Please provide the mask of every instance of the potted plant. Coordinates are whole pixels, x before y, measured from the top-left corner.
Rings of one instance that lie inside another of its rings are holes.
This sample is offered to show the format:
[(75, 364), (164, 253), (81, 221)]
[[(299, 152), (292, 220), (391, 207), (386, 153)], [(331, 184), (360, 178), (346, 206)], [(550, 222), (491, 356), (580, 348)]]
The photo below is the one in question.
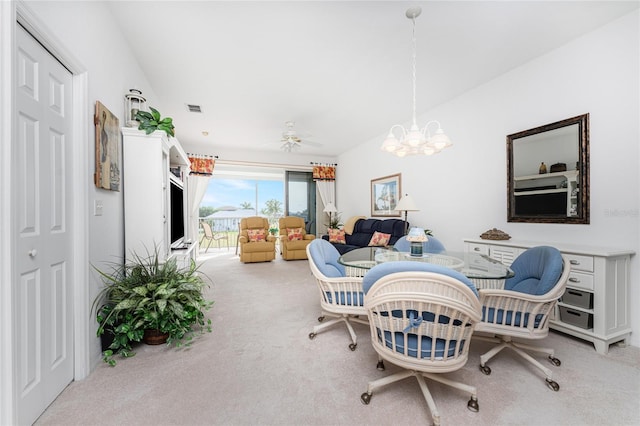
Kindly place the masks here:
[[(105, 285), (95, 299), (92, 309), (99, 324), (97, 335), (110, 334), (114, 337), (107, 349), (103, 351), (103, 360), (112, 366), (116, 365), (115, 356), (129, 357), (135, 355), (132, 343), (148, 340), (149, 344), (167, 343), (179, 346), (190, 343), (196, 333), (211, 332), (211, 321), (205, 317), (205, 313), (214, 303), (204, 298), (203, 290), (207, 286), (194, 261), (187, 268), (178, 268), (174, 258), (160, 263), (157, 250), (153, 254), (145, 258), (135, 254), (132, 261), (122, 264), (113, 264), (110, 271), (97, 270)], [(166, 339), (157, 339), (159, 335)]]
[(269, 230), (270, 235), (276, 236), (279, 230), (278, 227), (270, 227)]
[(150, 134), (157, 130), (165, 131), (168, 136), (175, 136), (175, 126), (173, 125), (172, 118), (168, 117), (162, 118), (159, 112), (151, 106), (150, 108), (151, 112), (143, 111), (137, 111), (135, 118), (140, 123), (138, 127), (139, 130), (144, 130), (146, 134)]
[(340, 213), (336, 213), (335, 215), (330, 217), (330, 222), (329, 220), (328, 228), (333, 229), (339, 229), (340, 226), (344, 226), (341, 222)]

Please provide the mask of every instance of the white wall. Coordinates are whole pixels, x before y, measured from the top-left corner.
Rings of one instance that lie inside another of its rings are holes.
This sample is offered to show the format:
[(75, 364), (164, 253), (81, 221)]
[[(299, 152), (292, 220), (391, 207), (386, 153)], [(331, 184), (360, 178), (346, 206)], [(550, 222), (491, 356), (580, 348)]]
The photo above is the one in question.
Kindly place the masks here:
[[(421, 211), (408, 213), (410, 223), (428, 228), (452, 250), (463, 250), (463, 238), (474, 237), (493, 227), (506, 231), (513, 239), (545, 242), (571, 242), (579, 244), (628, 248), (636, 251), (631, 264), (632, 345), (640, 347), (640, 311), (633, 307), (640, 298), (640, 237), (639, 116), (639, 14), (637, 10), (617, 20), (428, 112), (419, 119), (419, 125), (437, 118), (455, 145), (437, 156), (400, 158), (378, 151), (385, 134), (339, 156), (337, 175), (337, 205), (344, 219), (354, 215), (370, 215), (370, 179), (402, 172), (402, 192), (412, 196)], [(590, 167), (591, 225), (507, 223), (506, 135), (578, 115), (590, 112)], [(365, 170), (361, 166), (363, 161), (369, 166)], [(418, 94), (418, 101), (426, 94)]]

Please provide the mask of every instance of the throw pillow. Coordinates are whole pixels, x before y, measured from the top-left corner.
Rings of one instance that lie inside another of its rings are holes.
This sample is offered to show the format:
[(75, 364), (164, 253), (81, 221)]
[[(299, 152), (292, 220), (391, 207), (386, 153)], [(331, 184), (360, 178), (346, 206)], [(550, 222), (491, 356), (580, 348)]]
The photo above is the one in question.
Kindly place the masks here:
[(391, 234), (382, 233), (377, 231), (375, 231), (368, 245), (369, 246), (387, 246), (389, 242), (391, 235)]
[(263, 229), (248, 229), (247, 232), (249, 239), (250, 242), (257, 242), (266, 241), (265, 236), (265, 230)]
[(330, 228), (328, 231), (329, 238), (329, 242), (334, 243), (342, 244), (346, 244), (345, 233), (346, 232), (342, 229), (337, 229)]
[(302, 240), (303, 238), (302, 232), (302, 228), (287, 228), (287, 232), (288, 240), (291, 241), (295, 241)]

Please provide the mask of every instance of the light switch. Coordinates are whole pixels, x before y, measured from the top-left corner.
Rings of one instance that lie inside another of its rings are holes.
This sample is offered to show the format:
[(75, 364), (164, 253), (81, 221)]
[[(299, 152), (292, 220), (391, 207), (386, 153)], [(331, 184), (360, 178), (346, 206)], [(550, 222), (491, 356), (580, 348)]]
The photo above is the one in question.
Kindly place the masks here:
[(103, 204), (102, 200), (95, 200), (94, 203), (94, 216), (102, 216), (103, 212)]

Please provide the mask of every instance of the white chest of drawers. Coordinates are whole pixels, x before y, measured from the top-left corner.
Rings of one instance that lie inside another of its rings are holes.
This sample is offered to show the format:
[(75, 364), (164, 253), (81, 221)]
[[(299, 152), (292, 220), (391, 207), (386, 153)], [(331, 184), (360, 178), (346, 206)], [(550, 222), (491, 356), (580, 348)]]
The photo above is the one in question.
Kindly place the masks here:
[(475, 239), (464, 239), (465, 251), (482, 253), (509, 266), (517, 256), (528, 248), (541, 245), (550, 245), (559, 249), (570, 261), (572, 269), (565, 294), (557, 306), (550, 324), (551, 328), (577, 337), (592, 342), (598, 353), (606, 354), (610, 344), (622, 341), (627, 344), (631, 331), (629, 309), (629, 267), (630, 257), (635, 253), (629, 250), (564, 244), (510, 240), (502, 241)]

